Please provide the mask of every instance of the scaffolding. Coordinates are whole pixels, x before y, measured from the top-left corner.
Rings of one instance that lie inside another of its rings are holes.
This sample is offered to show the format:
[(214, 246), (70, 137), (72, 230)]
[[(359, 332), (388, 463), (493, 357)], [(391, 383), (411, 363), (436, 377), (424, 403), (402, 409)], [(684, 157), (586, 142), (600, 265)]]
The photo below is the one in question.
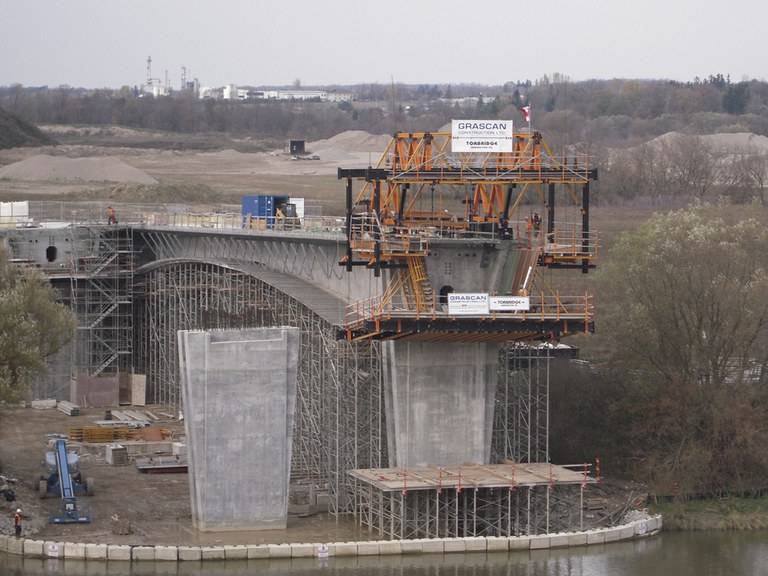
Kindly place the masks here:
[(315, 489), (328, 494), (330, 511), (335, 514), (351, 513), (355, 480), (346, 473), (350, 469), (386, 466), (386, 442), (380, 344), (370, 342), (352, 343), (337, 339), (337, 328), (275, 285), (230, 267), (206, 263), (179, 262), (168, 265), (153, 267), (145, 271), (136, 285), (138, 369), (147, 373), (148, 394), (152, 402), (180, 407), (177, 331), (182, 330), (237, 329), (284, 325), (298, 327), (301, 334), (291, 476), (294, 483), (314, 485)]
[(69, 265), (71, 305), (76, 317), (76, 344), (73, 348), (72, 371), (74, 377), (80, 374), (96, 377), (103, 375), (114, 375), (130, 370), (132, 360), (133, 324), (133, 285), (135, 264), (132, 229), (124, 227), (95, 225), (91, 226), (73, 226), (71, 234), (71, 256)]
[(354, 470), (349, 473), (359, 479), (355, 510), (359, 525), (376, 534), (377, 538), (390, 539), (446, 538), (533, 535), (584, 528), (583, 504), (585, 488), (596, 481), (584, 472), (545, 463), (520, 464), (508, 463), (503, 465), (438, 467), (403, 469)]
[(501, 347), (499, 358), (499, 371), (494, 414), (494, 432), (492, 437), (491, 456), (492, 461), (497, 463), (506, 461), (523, 462), (549, 462), (549, 367), (551, 359), (550, 346), (522, 342), (513, 342)]

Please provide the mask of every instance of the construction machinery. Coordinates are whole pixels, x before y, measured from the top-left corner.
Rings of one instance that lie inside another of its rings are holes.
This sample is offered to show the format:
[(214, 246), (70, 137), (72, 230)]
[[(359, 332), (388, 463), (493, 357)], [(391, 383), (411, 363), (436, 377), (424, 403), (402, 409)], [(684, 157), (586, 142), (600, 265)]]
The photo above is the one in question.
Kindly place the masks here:
[(55, 442), (54, 450), (46, 452), (44, 464), (49, 475), (40, 478), (38, 484), (38, 490), (40, 498), (45, 498), (56, 493), (60, 494), (61, 504), (59, 508), (53, 509), (49, 517), (49, 523), (87, 523), (91, 521), (91, 515), (78, 508), (77, 494), (92, 496), (94, 492), (94, 482), (92, 478), (83, 479), (79, 466), (79, 457), (76, 452), (68, 450), (66, 441), (58, 438)]
[[(346, 181), (346, 253), (339, 263), (349, 271), (363, 265), (385, 281), (383, 293), (353, 304), (348, 311), (346, 328), (339, 336), (349, 339), (403, 339), (429, 341), (499, 341), (554, 340), (572, 333), (593, 331), (593, 306), (590, 294), (563, 296), (536, 271), (540, 269), (571, 268), (586, 273), (595, 266), (599, 242), (589, 223), (590, 182), (597, 179), (597, 169), (590, 167), (587, 155), (570, 150), (568, 155), (555, 156), (540, 132), (515, 132), (510, 152), (457, 152), (452, 149), (452, 133), (396, 133), (378, 164), (362, 169), (338, 169), (338, 179)], [(476, 258), (477, 266), (470, 277), (458, 277), (457, 270), (469, 270), (468, 259)], [(472, 300), (482, 306), (464, 306)]]

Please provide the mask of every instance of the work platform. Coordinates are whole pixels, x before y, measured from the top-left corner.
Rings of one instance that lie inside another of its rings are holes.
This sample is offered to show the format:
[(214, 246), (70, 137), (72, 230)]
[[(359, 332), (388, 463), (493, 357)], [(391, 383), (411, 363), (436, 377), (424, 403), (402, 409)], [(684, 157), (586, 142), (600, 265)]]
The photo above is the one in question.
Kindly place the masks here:
[(357, 481), (355, 508), (359, 523), (384, 538), (393, 539), (533, 535), (576, 526), (584, 527), (583, 509), (584, 491), (598, 480), (589, 475), (590, 466), (585, 464), (581, 470), (541, 462), (537, 463), (510, 463), (491, 465), (435, 466), (412, 468), (357, 469), (349, 472)]

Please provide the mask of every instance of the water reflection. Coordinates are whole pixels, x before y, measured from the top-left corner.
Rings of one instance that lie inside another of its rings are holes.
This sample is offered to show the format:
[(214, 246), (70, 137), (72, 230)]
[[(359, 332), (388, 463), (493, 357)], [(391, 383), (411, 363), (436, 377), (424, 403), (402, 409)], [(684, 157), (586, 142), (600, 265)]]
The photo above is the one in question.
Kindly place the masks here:
[(24, 559), (14, 556), (0, 555), (0, 573), (12, 576), (198, 576), (219, 574), (223, 576), (264, 576), (289, 574), (335, 576), (351, 575), (382, 576), (681, 576), (749, 576), (768, 573), (768, 532), (757, 531), (738, 533), (711, 532), (705, 533), (669, 533), (647, 540), (559, 550), (504, 553), (487, 553), (283, 560), (250, 560), (223, 562), (147, 563), (76, 561), (59, 559), (39, 560)]

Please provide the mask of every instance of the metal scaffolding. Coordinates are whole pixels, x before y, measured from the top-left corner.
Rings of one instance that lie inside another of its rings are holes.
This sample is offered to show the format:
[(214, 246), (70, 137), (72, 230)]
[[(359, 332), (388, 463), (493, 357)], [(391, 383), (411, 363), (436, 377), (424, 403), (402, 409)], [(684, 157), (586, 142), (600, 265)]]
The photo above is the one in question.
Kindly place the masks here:
[(294, 482), (315, 484), (315, 488), (328, 493), (332, 513), (350, 513), (353, 503), (354, 479), (347, 475), (348, 469), (378, 467), (386, 464), (386, 443), (380, 345), (376, 343), (353, 343), (337, 340), (337, 329), (310, 309), (275, 286), (252, 275), (228, 267), (212, 264), (185, 262), (150, 268), (136, 281), (137, 371), (146, 373), (150, 402), (180, 407), (178, 348), (176, 335), (179, 330), (210, 329), (237, 329), (267, 326), (294, 326), (300, 328), (301, 336), (291, 476)]
[(356, 493), (355, 511), (359, 524), (383, 539), (401, 539), (536, 535), (584, 528), (583, 497), (587, 485), (595, 481), (585, 473), (545, 463), (518, 465), (509, 463), (503, 465), (444, 467), (400, 469), (355, 470), (350, 473), (360, 481)]
[(527, 343), (512, 342), (502, 347), (500, 351), (499, 373), (494, 414), (494, 430), (491, 449), (491, 461), (498, 463), (506, 461), (523, 462), (549, 462), (549, 368), (551, 356), (549, 346), (540, 346)]
[(132, 360), (134, 255), (132, 230), (123, 226), (72, 226), (70, 270), (71, 303), (77, 322), (77, 343), (73, 348), (72, 369), (73, 375), (83, 374), (93, 377), (104, 375), (113, 375), (129, 371)]

